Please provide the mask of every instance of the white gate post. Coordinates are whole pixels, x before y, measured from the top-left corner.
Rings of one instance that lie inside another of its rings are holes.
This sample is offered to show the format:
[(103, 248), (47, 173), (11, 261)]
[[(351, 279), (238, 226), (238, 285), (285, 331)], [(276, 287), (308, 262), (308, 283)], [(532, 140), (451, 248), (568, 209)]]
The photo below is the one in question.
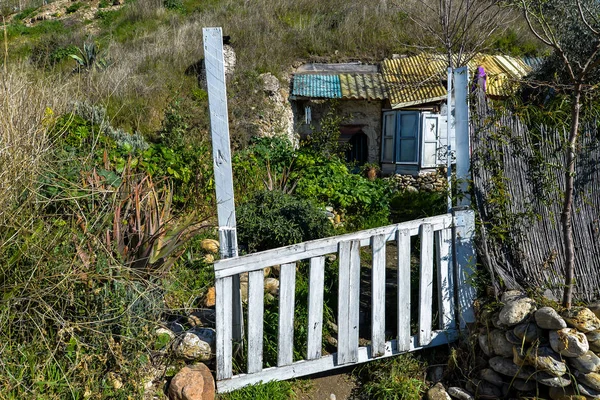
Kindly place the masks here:
[(470, 195), (468, 191), (468, 183), (470, 179), (470, 138), (468, 92), (469, 79), (468, 66), (454, 69), (455, 107), (456, 166), (456, 172), (458, 204), (453, 209), (455, 228), (454, 245), (455, 265), (457, 289), (457, 303), (460, 328), (464, 329), (467, 324), (475, 323), (475, 318), (473, 304), (476, 297), (476, 291), (471, 282), (475, 269), (476, 257), (474, 241), (475, 229), (474, 211), (469, 209), (470, 201)]
[[(219, 229), (220, 251), (221, 258), (230, 258), (238, 255), (233, 184), (227, 102), (222, 35), (222, 28), (203, 28), (205, 65), (209, 104), (214, 172)], [(243, 335), (243, 326), (239, 274), (232, 278), (232, 340), (241, 342)], [(218, 292), (216, 301), (220, 301)], [(219, 335), (219, 328), (216, 335)]]

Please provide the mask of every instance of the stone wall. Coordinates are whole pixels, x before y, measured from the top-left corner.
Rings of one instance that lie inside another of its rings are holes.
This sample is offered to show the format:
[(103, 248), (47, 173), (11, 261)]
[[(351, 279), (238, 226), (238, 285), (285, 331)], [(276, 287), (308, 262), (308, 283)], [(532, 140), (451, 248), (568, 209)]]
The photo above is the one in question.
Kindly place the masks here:
[[(368, 162), (378, 163), (380, 160), (381, 125), (382, 103), (379, 101), (355, 100), (337, 100), (338, 113), (344, 119), (343, 125), (361, 125), (363, 131), (367, 137), (368, 155)], [(296, 101), (293, 105), (295, 131), (304, 136), (309, 134), (316, 130), (320, 129), (319, 121), (327, 112), (331, 104), (331, 101), (321, 100), (313, 101)], [(311, 118), (312, 120), (310, 124), (305, 124), (305, 111), (304, 106), (311, 106)]]
[(444, 191), (447, 187), (447, 180), (445, 171), (441, 170), (430, 173), (424, 173), (416, 176), (410, 175), (403, 175), (397, 174), (387, 178), (392, 181), (393, 186), (396, 191), (420, 192), (422, 191), (427, 192)]

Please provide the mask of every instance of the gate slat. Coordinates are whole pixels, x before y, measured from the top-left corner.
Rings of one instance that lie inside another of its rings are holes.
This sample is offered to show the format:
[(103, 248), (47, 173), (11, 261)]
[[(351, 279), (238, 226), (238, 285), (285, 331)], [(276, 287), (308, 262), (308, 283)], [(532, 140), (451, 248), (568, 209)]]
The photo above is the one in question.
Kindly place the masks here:
[(340, 243), (339, 253), (340, 257), (338, 309), (338, 351), (337, 356), (338, 364), (343, 364), (356, 362), (358, 354), (358, 332), (360, 284), (360, 240), (354, 240)]
[(421, 232), (420, 236), (421, 240), (421, 265), (419, 287), (420, 287), (419, 294), (419, 346), (427, 346), (431, 340), (432, 317), (433, 277), (433, 227), (429, 224), (423, 224), (421, 227)]
[(262, 270), (249, 272), (248, 279), (248, 373), (255, 373), (261, 371), (263, 366), (263, 325), (264, 303), (264, 275)]
[(308, 322), (307, 359), (310, 360), (321, 358), (322, 344), (323, 305), (324, 287), (324, 273), (325, 257), (312, 257), (310, 261), (309, 286), (308, 305)]
[(410, 231), (406, 230), (399, 230), (396, 234), (398, 258), (397, 285), (397, 289), (398, 293), (397, 298), (398, 303), (397, 308), (398, 315), (397, 320), (398, 325), (397, 329), (398, 333), (398, 339), (397, 344), (399, 352), (405, 351), (409, 351), (411, 347), (411, 334), (410, 330), (411, 308), (411, 284), (410, 245), (411, 240)]
[(439, 322), (439, 328), (443, 330), (455, 328), (454, 311), (454, 300), (452, 254), (451, 247), (452, 233), (452, 229), (444, 229), (435, 232), (437, 258), (439, 301), (439, 311), (440, 315)]
[(216, 373), (218, 380), (228, 379), (232, 377), (232, 320), (231, 316), (232, 304), (232, 277), (216, 279), (215, 285), (216, 297), (216, 324), (219, 328), (216, 332), (216, 347), (217, 369)]
[(372, 288), (372, 335), (371, 339), (372, 353), (373, 357), (378, 357), (385, 354), (385, 285), (386, 243), (386, 238), (382, 235), (378, 235), (371, 238), (372, 258)]
[(294, 309), (295, 287), (296, 263), (290, 263), (281, 265), (280, 274), (279, 303), (279, 325), (278, 348), (278, 366), (290, 365), (293, 361), (293, 345), (294, 323)]

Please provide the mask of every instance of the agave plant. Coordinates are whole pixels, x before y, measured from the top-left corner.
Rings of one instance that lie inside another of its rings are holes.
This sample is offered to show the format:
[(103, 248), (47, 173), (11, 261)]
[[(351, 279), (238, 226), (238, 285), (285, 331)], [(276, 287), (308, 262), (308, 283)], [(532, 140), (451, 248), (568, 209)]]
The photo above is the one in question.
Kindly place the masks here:
[(104, 58), (104, 54), (100, 52), (99, 47), (93, 42), (88, 43), (84, 43), (83, 48), (77, 48), (79, 54), (69, 54), (70, 57), (76, 61), (77, 65), (76, 71), (80, 71), (82, 69), (86, 70), (101, 69), (105, 69), (110, 63)]
[(160, 189), (155, 186), (150, 176), (144, 176), (138, 179), (126, 171), (122, 184), (117, 193), (118, 198), (115, 206), (112, 232), (107, 230), (107, 246), (118, 252), (127, 266), (154, 272), (166, 272), (183, 253), (185, 244), (200, 231), (211, 226), (207, 220), (198, 221), (194, 211), (182, 217), (174, 216), (171, 211), (172, 197), (172, 187), (166, 182)]

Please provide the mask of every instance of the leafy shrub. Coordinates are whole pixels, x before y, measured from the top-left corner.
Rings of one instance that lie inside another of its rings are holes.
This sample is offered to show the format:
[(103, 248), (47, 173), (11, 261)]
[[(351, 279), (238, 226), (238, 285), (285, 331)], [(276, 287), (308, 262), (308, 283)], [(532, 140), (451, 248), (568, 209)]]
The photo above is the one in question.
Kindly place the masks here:
[(447, 211), (447, 192), (426, 192), (422, 191), (417, 193), (406, 191), (402, 191), (394, 194), (390, 201), (391, 214), (393, 222), (396, 223), (443, 214)]
[(353, 230), (364, 229), (384, 225), (388, 223), (389, 210), (388, 205), (390, 189), (386, 182), (382, 180), (371, 181), (360, 175), (350, 173), (345, 163), (336, 157), (327, 158), (313, 153), (299, 152), (295, 164), (295, 171), (298, 181), (295, 193), (299, 196), (316, 201), (324, 205), (331, 205), (337, 210), (342, 211), (346, 217), (347, 228)]
[(275, 248), (331, 235), (333, 231), (332, 225), (323, 211), (318, 208), (310, 201), (293, 197), (278, 191), (262, 191), (255, 194), (251, 200), (240, 205), (237, 210), (238, 236), (240, 242), (251, 252)]
[(181, 11), (185, 11), (182, 0), (164, 0), (163, 4), (166, 9)]
[(66, 8), (66, 13), (69, 14), (73, 13), (79, 10), (83, 5), (83, 3), (78, 2), (74, 3)]

